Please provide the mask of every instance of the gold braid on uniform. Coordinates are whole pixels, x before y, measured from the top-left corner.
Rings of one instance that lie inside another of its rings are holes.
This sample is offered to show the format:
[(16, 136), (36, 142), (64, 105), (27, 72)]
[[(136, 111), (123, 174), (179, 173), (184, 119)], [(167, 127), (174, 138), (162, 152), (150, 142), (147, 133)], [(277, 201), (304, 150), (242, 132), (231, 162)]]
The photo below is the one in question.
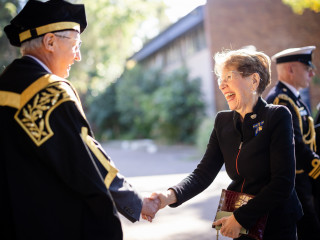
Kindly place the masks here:
[[(294, 110), (295, 111), (299, 121), (299, 125), (304, 143), (310, 146), (311, 151), (316, 151), (316, 135), (314, 127), (314, 125), (312, 117), (308, 116), (308, 120), (309, 128), (308, 132), (305, 134), (303, 134), (302, 118), (300, 114), (300, 110), (299, 108), (291, 98), (284, 94), (279, 94), (275, 99), (273, 103), (273, 104), (280, 105), (286, 105), (282, 102), (281, 104), (280, 100), (288, 101), (292, 106)], [(309, 176), (315, 179), (320, 176), (320, 160), (318, 159), (313, 159), (311, 163), (313, 169), (314, 170), (310, 171)], [(305, 171), (303, 170), (296, 170), (296, 173), (302, 173)], [(309, 135), (309, 141), (307, 138)]]
[[(305, 134), (303, 134), (303, 131), (302, 118), (300, 114), (300, 110), (299, 108), (291, 98), (284, 94), (279, 94), (275, 99), (273, 103), (273, 104), (280, 105), (285, 105), (281, 103), (280, 100), (288, 101), (292, 106), (294, 110), (295, 111), (299, 121), (299, 125), (304, 143), (308, 145), (312, 151), (316, 151), (316, 139), (314, 126), (312, 117), (308, 116), (308, 120), (309, 128), (308, 132)], [(307, 139), (309, 136), (309, 140)]]
[(317, 179), (319, 177), (320, 173), (320, 160), (318, 159), (313, 159), (311, 163), (311, 164), (313, 168), (313, 169), (314, 170), (310, 171), (309, 176), (313, 178), (313, 179)]

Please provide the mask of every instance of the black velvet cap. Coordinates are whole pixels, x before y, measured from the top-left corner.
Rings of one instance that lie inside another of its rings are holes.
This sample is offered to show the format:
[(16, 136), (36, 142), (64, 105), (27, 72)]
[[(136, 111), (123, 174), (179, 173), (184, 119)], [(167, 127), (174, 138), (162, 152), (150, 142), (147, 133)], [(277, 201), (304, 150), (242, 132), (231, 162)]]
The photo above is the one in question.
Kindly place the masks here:
[(295, 48), (290, 48), (282, 51), (274, 55), (271, 59), (277, 63), (277, 64), (281, 63), (298, 61), (307, 65), (314, 68), (314, 66), (312, 63), (312, 55), (313, 51), (317, 48), (314, 46), (309, 46), (305, 47)]
[(87, 25), (84, 4), (73, 4), (63, 0), (50, 0), (46, 2), (42, 2), (35, 0), (29, 0), (22, 10), (20, 11), (16, 17), (11, 20), (10, 24), (5, 27), (4, 30), (12, 46), (20, 47), (22, 42), (30, 40), (38, 37), (50, 32), (54, 32), (68, 30), (74, 30), (82, 33)]

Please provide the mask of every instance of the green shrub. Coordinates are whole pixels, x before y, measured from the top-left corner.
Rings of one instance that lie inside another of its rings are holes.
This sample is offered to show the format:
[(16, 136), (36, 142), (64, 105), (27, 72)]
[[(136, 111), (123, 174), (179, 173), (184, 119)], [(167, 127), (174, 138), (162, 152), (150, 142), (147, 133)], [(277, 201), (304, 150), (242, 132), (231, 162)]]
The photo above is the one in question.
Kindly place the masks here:
[(87, 115), (90, 122), (93, 126), (97, 138), (104, 140), (112, 138), (117, 138), (120, 133), (120, 125), (118, 120), (119, 118), (119, 113), (116, 108), (116, 84), (111, 84), (106, 90), (99, 95), (91, 102), (89, 106), (89, 110)]
[(122, 127), (122, 135), (129, 139), (136, 138), (150, 138), (150, 134), (153, 124), (152, 119), (148, 119), (146, 116), (147, 106), (146, 106), (152, 97), (153, 93), (158, 89), (161, 83), (161, 75), (159, 70), (151, 70), (147, 71), (138, 66), (130, 70), (126, 71), (117, 83), (116, 94), (116, 107), (119, 112), (119, 122)]
[(158, 139), (163, 139), (170, 142), (183, 142), (194, 143), (194, 134), (201, 119), (204, 114), (204, 105), (201, 99), (200, 84), (200, 80), (198, 79), (188, 80), (188, 71), (184, 69), (180, 69), (167, 76), (164, 80), (162, 86), (154, 94), (151, 100), (153, 103), (153, 111), (148, 112), (149, 114), (153, 114), (152, 119), (159, 119), (153, 123), (152, 136)]
[(200, 79), (189, 80), (187, 69), (181, 69), (169, 74), (164, 74), (159, 70), (147, 70), (137, 65), (135, 68), (125, 71), (119, 80), (108, 88), (90, 104), (89, 113), (90, 119), (97, 128), (102, 133), (97, 136), (105, 136), (108, 138), (119, 138), (132, 139), (151, 138), (168, 142), (185, 142), (190, 143), (195, 141), (195, 132), (204, 114), (204, 104), (201, 98), (200, 85)]

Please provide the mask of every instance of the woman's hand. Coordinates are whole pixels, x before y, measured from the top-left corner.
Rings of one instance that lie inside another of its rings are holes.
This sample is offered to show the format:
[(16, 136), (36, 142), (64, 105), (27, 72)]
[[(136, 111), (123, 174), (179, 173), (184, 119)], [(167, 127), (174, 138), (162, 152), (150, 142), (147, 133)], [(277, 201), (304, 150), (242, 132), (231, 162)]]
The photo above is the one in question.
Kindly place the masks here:
[(168, 205), (175, 203), (177, 201), (175, 193), (172, 189), (170, 189), (165, 192), (160, 192), (152, 193), (151, 197), (160, 199), (160, 210)]
[[(146, 214), (146, 211), (142, 211), (141, 215), (143, 219), (147, 220), (150, 222), (152, 222), (152, 220), (154, 217), (157, 211), (167, 206), (168, 205), (175, 203), (177, 201), (175, 193), (173, 190), (170, 189), (165, 192), (156, 192), (152, 193), (150, 197), (144, 199), (144, 203), (151, 202), (153, 203), (153, 208), (151, 209), (156, 209), (154, 212), (153, 210), (151, 214)], [(143, 206), (146, 205), (148, 204), (144, 204)]]
[(240, 235), (240, 231), (242, 227), (237, 221), (234, 216), (233, 213), (231, 216), (222, 218), (213, 223), (215, 226), (222, 225), (220, 231), (221, 235), (228, 237), (234, 238), (238, 238)]

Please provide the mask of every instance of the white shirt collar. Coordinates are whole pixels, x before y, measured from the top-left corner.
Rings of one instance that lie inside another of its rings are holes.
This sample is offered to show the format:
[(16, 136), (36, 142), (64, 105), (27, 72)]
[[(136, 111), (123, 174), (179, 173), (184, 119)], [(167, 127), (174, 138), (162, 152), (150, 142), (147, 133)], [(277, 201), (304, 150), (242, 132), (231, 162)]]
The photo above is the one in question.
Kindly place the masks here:
[(42, 61), (35, 57), (31, 55), (24, 55), (31, 58), (38, 62), (44, 69), (50, 73), (53, 73), (51, 71)]
[(299, 91), (295, 90), (297, 89), (295, 88), (291, 85), (288, 83), (281, 81), (284, 85), (288, 87), (293, 94), (298, 98), (300, 94)]

